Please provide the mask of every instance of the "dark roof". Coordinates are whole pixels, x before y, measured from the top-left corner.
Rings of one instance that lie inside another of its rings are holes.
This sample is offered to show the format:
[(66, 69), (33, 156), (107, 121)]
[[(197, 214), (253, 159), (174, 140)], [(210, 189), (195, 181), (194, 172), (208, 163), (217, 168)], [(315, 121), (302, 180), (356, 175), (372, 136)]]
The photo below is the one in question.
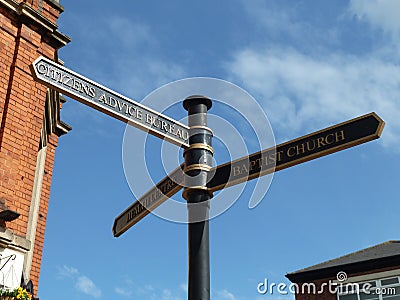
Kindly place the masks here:
[(337, 270), (360, 271), (366, 271), (365, 267), (369, 268), (369, 270), (373, 270), (375, 268), (380, 268), (385, 267), (388, 263), (390, 267), (394, 264), (400, 263), (400, 243), (399, 239), (394, 241), (389, 241), (355, 252), (309, 267), (290, 273), (286, 275), (291, 281), (298, 282), (303, 279), (326, 278), (329, 276), (333, 276)]

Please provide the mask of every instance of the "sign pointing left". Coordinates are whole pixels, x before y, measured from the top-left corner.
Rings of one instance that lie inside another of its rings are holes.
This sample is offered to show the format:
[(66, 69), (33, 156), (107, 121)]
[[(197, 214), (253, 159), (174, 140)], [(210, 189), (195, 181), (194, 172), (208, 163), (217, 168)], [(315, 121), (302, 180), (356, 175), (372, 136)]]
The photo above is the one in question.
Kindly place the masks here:
[(185, 149), (189, 147), (188, 141), (189, 137), (189, 127), (122, 95), (84, 77), (44, 57), (39, 57), (31, 66), (31, 72), (35, 79), (43, 84), (56, 90), (74, 99), (126, 123), (128, 123), (153, 135), (166, 140)]

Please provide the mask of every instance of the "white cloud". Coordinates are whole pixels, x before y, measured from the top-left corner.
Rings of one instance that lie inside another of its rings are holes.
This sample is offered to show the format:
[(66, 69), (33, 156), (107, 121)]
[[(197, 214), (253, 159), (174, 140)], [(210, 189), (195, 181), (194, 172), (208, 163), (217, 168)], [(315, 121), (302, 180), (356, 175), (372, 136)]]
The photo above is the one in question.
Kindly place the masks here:
[(377, 28), (381, 29), (385, 32), (391, 34), (395, 36), (400, 36), (400, 20), (399, 16), (400, 6), (400, 1), (396, 0), (351, 0), (349, 7), (349, 12), (355, 15), (359, 18), (368, 22), (373, 26)]
[(179, 297), (174, 295), (173, 294), (169, 289), (165, 289), (162, 291), (162, 295), (161, 300), (181, 300), (183, 299)]
[(182, 283), (180, 286), (181, 290), (183, 290), (186, 294), (188, 291), (188, 287), (186, 283)]
[(91, 296), (95, 298), (100, 298), (102, 294), (101, 289), (97, 288), (93, 281), (85, 275), (81, 275), (78, 269), (64, 265), (63, 267), (59, 267), (58, 270), (58, 275), (60, 279), (64, 279), (68, 278), (74, 282), (75, 284), (75, 288), (79, 291), (83, 293)]
[(107, 20), (107, 22), (103, 24), (102, 28), (106, 28), (108, 32), (104, 32), (104, 38), (110, 37), (110, 34), (115, 37), (119, 41), (119, 45), (123, 47), (136, 47), (142, 44), (150, 45), (156, 42), (152, 36), (150, 27), (144, 23), (134, 22), (130, 19), (119, 16), (114, 16)]
[(217, 298), (216, 296), (216, 298), (220, 300), (236, 300), (236, 298), (232, 293), (225, 289), (224, 290), (218, 291), (216, 293)]
[(125, 297), (129, 297), (132, 296), (132, 291), (130, 290), (118, 287), (116, 287), (115, 290), (116, 293), (120, 295)]
[[(237, 81), (261, 102), (271, 121), (275, 132), (280, 132), (277, 136), (286, 139), (308, 132), (373, 111), (377, 112), (387, 123), (382, 136), (382, 143), (396, 151), (400, 151), (399, 143), (400, 139), (400, 104), (400, 78), (398, 54), (399, 47), (394, 43), (381, 40), (379, 35), (373, 38), (381, 42), (373, 47), (371, 52), (358, 56), (346, 53), (347, 45), (340, 44), (340, 37), (344, 33), (340, 23), (328, 27), (312, 26), (300, 16), (298, 10), (269, 1), (243, 2), (247, 12), (257, 25), (264, 27), (266, 35), (276, 34), (285, 36), (285, 46), (269, 41), (269, 47), (262, 43), (238, 50), (227, 65), (228, 73), (233, 74), (232, 79)], [(351, 0), (344, 10), (349, 14), (367, 22), (392, 36), (400, 37), (400, 19), (397, 14), (400, 9), (400, 0)], [(342, 16), (339, 11), (335, 22), (344, 22)], [(300, 45), (296, 36), (302, 40)], [(338, 40), (332, 42), (331, 38)]]
[(151, 284), (141, 284), (129, 278), (126, 278), (122, 281), (124, 282), (123, 287), (117, 285), (114, 289), (114, 292), (120, 297), (139, 299), (160, 300), (183, 300), (182, 295), (182, 289), (180, 288), (173, 289), (163, 288), (157, 287)]
[(57, 274), (59, 278), (72, 278), (77, 275), (79, 273), (77, 269), (72, 267), (69, 267), (65, 265), (62, 267), (58, 267), (58, 274)]
[(103, 293), (99, 290), (91, 279), (85, 276), (79, 276), (77, 280), (76, 285), (75, 285), (78, 290), (86, 294), (95, 298), (100, 298), (102, 294)]
[(304, 130), (313, 131), (334, 122), (343, 121), (375, 110), (388, 124), (383, 134), (384, 145), (396, 145), (400, 139), (400, 107), (399, 103), (400, 95), (400, 72), (395, 64), (372, 57), (357, 57), (349, 55), (341, 55), (331, 54), (318, 57), (310, 57), (290, 48), (276, 49), (267, 48), (262, 50), (252, 49), (242, 50), (235, 55), (233, 61), (227, 66), (235, 78), (243, 82), (245, 87), (261, 102), (269, 117), (274, 128), (283, 131), (283, 133), (292, 135)]
[(144, 289), (149, 292), (151, 292), (155, 290), (153, 286), (149, 284), (148, 284), (144, 286)]

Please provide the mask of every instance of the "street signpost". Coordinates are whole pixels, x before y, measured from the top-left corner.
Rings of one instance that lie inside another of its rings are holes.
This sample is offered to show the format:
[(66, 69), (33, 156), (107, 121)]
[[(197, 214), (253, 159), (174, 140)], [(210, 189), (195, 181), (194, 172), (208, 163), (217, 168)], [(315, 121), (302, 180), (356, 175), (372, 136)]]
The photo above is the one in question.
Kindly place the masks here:
[[(292, 166), (324, 156), (379, 138), (385, 124), (375, 113), (371, 113), (321, 130), (276, 146), (235, 160), (218, 166), (211, 169), (210, 173), (212, 177), (208, 179), (207, 187), (212, 192), (257, 178), (261, 176), (282, 170)], [(163, 179), (153, 188), (129, 207), (115, 219), (113, 229), (114, 236), (118, 237), (148, 214), (183, 188), (183, 164)]]
[(211, 168), (214, 151), (212, 147), (212, 141), (213, 133), (211, 129), (207, 127), (207, 113), (212, 105), (212, 100), (202, 96), (192, 96), (187, 98), (183, 102), (183, 106), (188, 112), (188, 124), (190, 128), (190, 134), (189, 141), (190, 147), (184, 151), (184, 164), (185, 178), (184, 182), (185, 186), (182, 196), (187, 202), (188, 216), (188, 299), (199, 300), (206, 299), (210, 299), (210, 265), (209, 242), (209, 220), (210, 200), (213, 196), (206, 186), (209, 172)]
[(189, 265), (188, 300), (210, 300), (209, 231), (209, 200), (213, 197), (213, 192), (323, 156), (333, 153), (379, 138), (384, 128), (384, 123), (374, 112), (327, 128), (307, 135), (212, 168), (211, 164), (214, 151), (212, 147), (212, 130), (207, 127), (207, 112), (212, 106), (211, 100), (203, 96), (192, 96), (185, 99), (183, 106), (188, 112), (189, 127), (111, 90), (44, 57), (39, 57), (30, 67), (35, 79), (43, 84), (113, 117), (184, 148), (185, 162), (178, 167), (130, 206), (115, 219), (113, 227), (113, 236), (119, 236), (184, 187), (183, 196), (188, 202)]
[(189, 129), (187, 126), (122, 95), (84, 77), (44, 57), (39, 57), (31, 66), (31, 71), (36, 80), (47, 86), (52, 88), (78, 101), (124, 122), (132, 125), (153, 135), (168, 141), (184, 148), (188, 148)]

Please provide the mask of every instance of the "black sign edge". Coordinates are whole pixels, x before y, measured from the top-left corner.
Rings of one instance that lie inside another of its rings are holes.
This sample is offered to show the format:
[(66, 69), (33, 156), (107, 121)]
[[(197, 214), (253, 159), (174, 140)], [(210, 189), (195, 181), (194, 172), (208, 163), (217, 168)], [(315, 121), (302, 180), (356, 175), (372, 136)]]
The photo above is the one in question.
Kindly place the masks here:
[[(111, 110), (103, 109), (110, 113), (105, 113), (104, 111), (100, 110), (98, 106), (80, 97), (77, 94), (71, 93), (58, 87), (50, 82), (43, 79), (39, 78), (36, 72), (35, 65), (39, 63), (42, 59), (51, 65), (64, 70), (62, 71), (73, 73), (77, 78), (82, 77), (86, 80), (92, 83), (96, 86), (110, 93), (110, 94), (114, 94), (130, 102), (134, 101), (136, 103), (131, 103), (139, 107), (143, 107), (144, 105), (123, 95), (104, 86), (96, 82), (61, 65), (57, 65), (57, 63), (43, 56), (40, 56), (29, 66), (31, 73), (36, 82), (40, 83), (55, 90), (79, 102), (96, 110), (122, 122), (139, 129), (160, 139), (165, 140), (175, 145), (184, 149), (190, 148), (188, 142), (184, 143), (179, 140), (166, 135), (161, 134), (157, 131), (153, 130), (149, 127), (124, 118), (115, 113)], [(149, 111), (153, 112), (155, 115), (159, 115), (171, 121), (171, 123), (179, 123), (178, 125), (185, 129), (189, 132), (190, 128), (182, 123), (173, 119), (150, 108), (144, 107)]]

